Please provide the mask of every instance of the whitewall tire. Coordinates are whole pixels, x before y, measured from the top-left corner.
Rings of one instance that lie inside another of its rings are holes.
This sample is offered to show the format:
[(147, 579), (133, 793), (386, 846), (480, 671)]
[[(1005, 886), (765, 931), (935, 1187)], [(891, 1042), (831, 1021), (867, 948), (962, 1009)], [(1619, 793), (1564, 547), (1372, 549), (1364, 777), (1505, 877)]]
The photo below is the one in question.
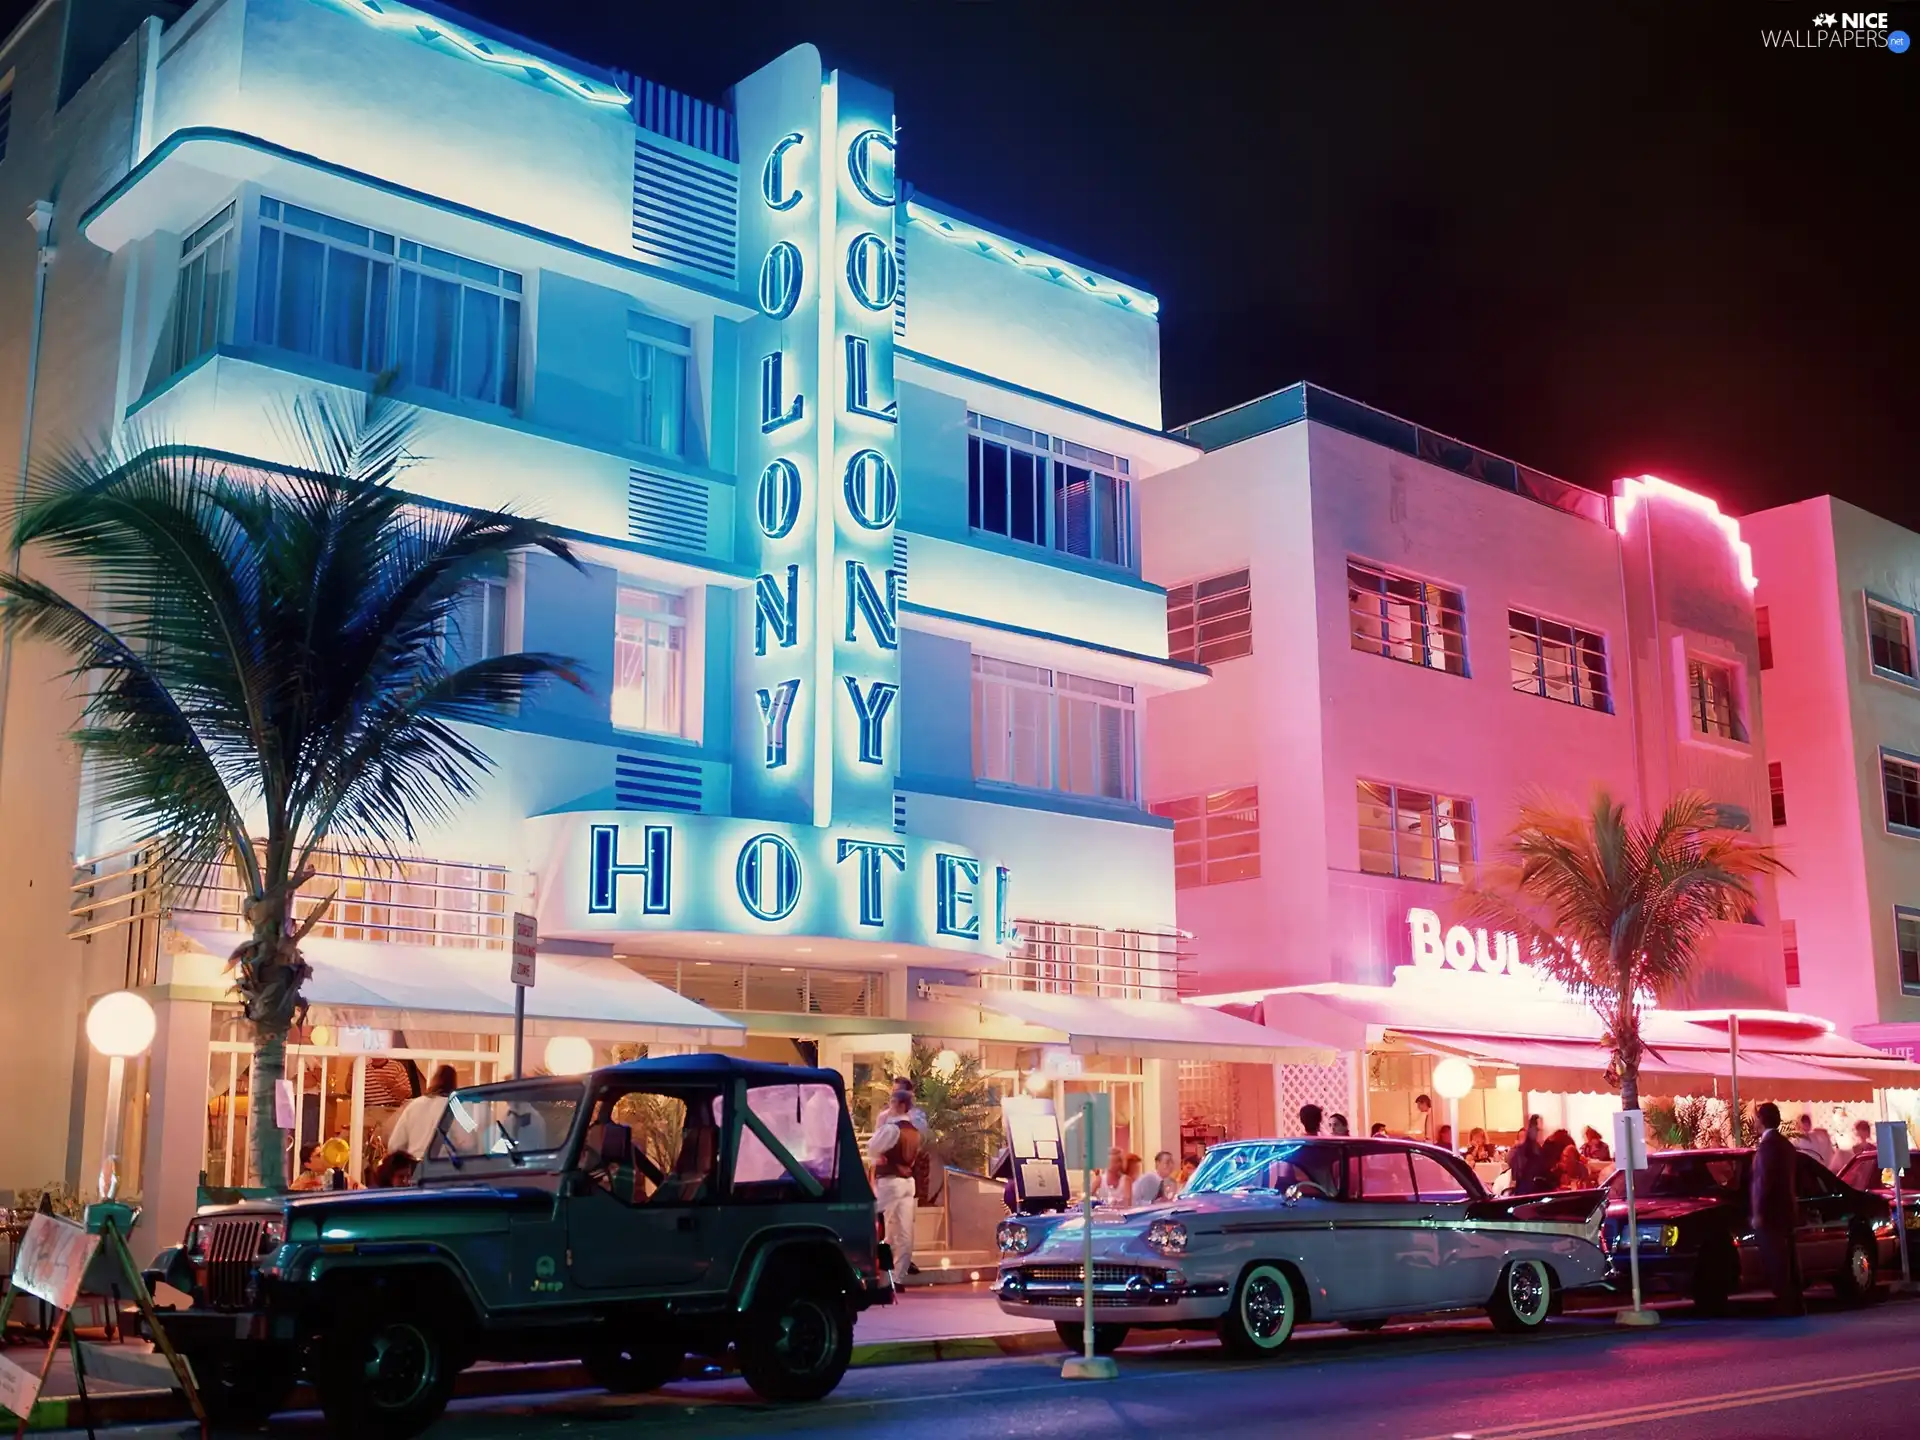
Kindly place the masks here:
[(1290, 1337), (1300, 1315), (1297, 1286), (1285, 1271), (1273, 1264), (1259, 1263), (1249, 1267), (1235, 1288), (1229, 1310), (1219, 1326), (1223, 1346), (1234, 1355), (1261, 1359), (1279, 1351)]

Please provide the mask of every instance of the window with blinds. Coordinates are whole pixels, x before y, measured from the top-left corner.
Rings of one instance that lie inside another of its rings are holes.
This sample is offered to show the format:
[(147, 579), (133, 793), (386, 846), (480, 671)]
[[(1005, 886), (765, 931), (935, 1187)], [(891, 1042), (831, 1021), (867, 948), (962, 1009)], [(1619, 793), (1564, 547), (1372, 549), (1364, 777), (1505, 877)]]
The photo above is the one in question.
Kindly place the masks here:
[(1131, 802), (1137, 797), (1136, 704), (1132, 687), (976, 654), (973, 664), (975, 776), (980, 780)]
[(1463, 883), (1475, 859), (1475, 821), (1473, 800), (1361, 779), (1357, 784), (1360, 870), (1366, 873), (1449, 883)]
[(1465, 641), (1464, 600), (1460, 591), (1351, 558), (1347, 561), (1352, 649), (1466, 677), (1468, 671)]
[(1252, 627), (1250, 571), (1243, 569), (1168, 589), (1167, 593), (1169, 658), (1209, 665), (1252, 654)]
[(1511, 681), (1513, 690), (1604, 712), (1612, 711), (1604, 638), (1596, 633), (1518, 610), (1509, 610)]
[(1727, 666), (1693, 658), (1687, 665), (1692, 729), (1700, 734), (1743, 742), (1748, 739), (1738, 693), (1735, 670)]
[(1174, 821), (1175, 882), (1177, 890), (1257, 878), (1260, 873), (1260, 838), (1258, 788), (1246, 786), (1154, 804), (1151, 811)]

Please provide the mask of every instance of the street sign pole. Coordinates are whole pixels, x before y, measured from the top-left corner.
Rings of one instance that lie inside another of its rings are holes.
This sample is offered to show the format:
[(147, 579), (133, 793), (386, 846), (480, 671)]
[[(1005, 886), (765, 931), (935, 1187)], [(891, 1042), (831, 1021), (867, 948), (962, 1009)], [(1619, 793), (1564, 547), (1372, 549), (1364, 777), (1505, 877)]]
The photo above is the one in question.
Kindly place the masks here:
[(513, 914), (513, 932), (511, 978), (514, 988), (514, 1046), (513, 1079), (522, 1079), (524, 1070), (525, 993), (535, 982), (538, 941), (536, 917), (523, 911)]
[(1876, 1121), (1876, 1158), (1881, 1168), (1892, 1171), (1893, 1209), (1900, 1253), (1902, 1278), (1893, 1288), (1900, 1293), (1909, 1292), (1914, 1288), (1908, 1251), (1908, 1237), (1904, 1214), (1904, 1200), (1902, 1192), (1902, 1174), (1912, 1162), (1907, 1127), (1904, 1121)]
[(1616, 1312), (1616, 1324), (1637, 1327), (1658, 1325), (1658, 1312), (1643, 1308), (1640, 1272), (1635, 1178), (1636, 1172), (1646, 1168), (1645, 1126), (1643, 1113), (1636, 1109), (1616, 1113), (1614, 1120), (1615, 1155), (1618, 1167), (1624, 1176), (1627, 1233), (1632, 1300), (1632, 1309)]
[(1117, 1363), (1109, 1356), (1097, 1356), (1095, 1352), (1093, 1209), (1093, 1154), (1095, 1146), (1094, 1125), (1095, 1104), (1092, 1096), (1083, 1099), (1080, 1114), (1067, 1121), (1069, 1128), (1076, 1122), (1081, 1126), (1081, 1146), (1083, 1153), (1082, 1236), (1083, 1270), (1082, 1299), (1082, 1355), (1068, 1359), (1063, 1365), (1062, 1379), (1112, 1379), (1118, 1376)]

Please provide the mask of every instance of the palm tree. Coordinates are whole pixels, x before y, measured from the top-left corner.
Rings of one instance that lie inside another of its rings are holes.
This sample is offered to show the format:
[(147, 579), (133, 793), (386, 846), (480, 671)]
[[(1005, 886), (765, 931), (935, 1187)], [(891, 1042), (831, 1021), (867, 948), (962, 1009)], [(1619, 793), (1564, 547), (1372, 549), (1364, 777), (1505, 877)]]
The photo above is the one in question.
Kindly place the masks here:
[(297, 465), (264, 467), (180, 446), (65, 453), (35, 475), (13, 525), (12, 543), (73, 564), (88, 588), (83, 602), (18, 572), (0, 577), (0, 623), (13, 638), (48, 642), (66, 653), (86, 705), (73, 733), (103, 813), (155, 837), (163, 894), (200, 889), (227, 864), (239, 875), (250, 936), (230, 956), (235, 990), (253, 1030), (250, 1139), (254, 1171), (272, 1189), (286, 1183), (274, 1102), (289, 1030), (306, 1017), (302, 986), (312, 973), (299, 948), (332, 896), (296, 918), (295, 897), (315, 873), (316, 852), (332, 841), (398, 862), (423, 828), (446, 821), (491, 763), (466, 726), (493, 724), (535, 687), (555, 677), (579, 684), (568, 659), (525, 652), (455, 663), (464, 588), (515, 552), (533, 547), (578, 564), (552, 527), (514, 514), (433, 508), (400, 490), (416, 416), (377, 385), (363, 396), (323, 391), (298, 398), (274, 419)]
[(1746, 833), (1723, 828), (1721, 809), (1697, 791), (1680, 792), (1652, 821), (1633, 820), (1603, 787), (1584, 814), (1540, 795), (1527, 798), (1498, 858), (1484, 868), (1456, 906), (1467, 916), (1517, 936), (1538, 970), (1584, 999), (1599, 1014), (1612, 1055), (1607, 1078), (1620, 1089), (1623, 1109), (1639, 1109), (1638, 1075), (1646, 1047), (1640, 1023), (1648, 996), (1663, 999), (1686, 983), (1715, 921), (1738, 921), (1752, 910), (1756, 878), (1786, 870), (1772, 849)]

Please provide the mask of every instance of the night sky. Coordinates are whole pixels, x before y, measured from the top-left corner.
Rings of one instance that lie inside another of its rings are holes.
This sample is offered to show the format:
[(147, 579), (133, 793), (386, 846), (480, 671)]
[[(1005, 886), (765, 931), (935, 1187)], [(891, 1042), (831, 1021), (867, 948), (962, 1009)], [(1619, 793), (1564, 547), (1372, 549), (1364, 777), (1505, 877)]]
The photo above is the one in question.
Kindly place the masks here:
[[(1651, 471), (1703, 490), (1742, 511), (1829, 491), (1920, 529), (1920, 164), (1920, 53), (1764, 50), (1762, 28), (1809, 29), (1818, 7), (1800, 0), (1585, 6), (1188, 0), (1149, 6), (1028, 0), (869, 0), (853, 3), (462, 0), (469, 11), (547, 44), (709, 98), (792, 44), (812, 39), (829, 60), (894, 89), (901, 130), (900, 172), (922, 191), (1140, 281), (1162, 299), (1164, 419), (1175, 425), (1305, 378), (1563, 477), (1606, 489), (1615, 475)], [(1920, 37), (1920, 2), (1892, 7), (1892, 24)]]

